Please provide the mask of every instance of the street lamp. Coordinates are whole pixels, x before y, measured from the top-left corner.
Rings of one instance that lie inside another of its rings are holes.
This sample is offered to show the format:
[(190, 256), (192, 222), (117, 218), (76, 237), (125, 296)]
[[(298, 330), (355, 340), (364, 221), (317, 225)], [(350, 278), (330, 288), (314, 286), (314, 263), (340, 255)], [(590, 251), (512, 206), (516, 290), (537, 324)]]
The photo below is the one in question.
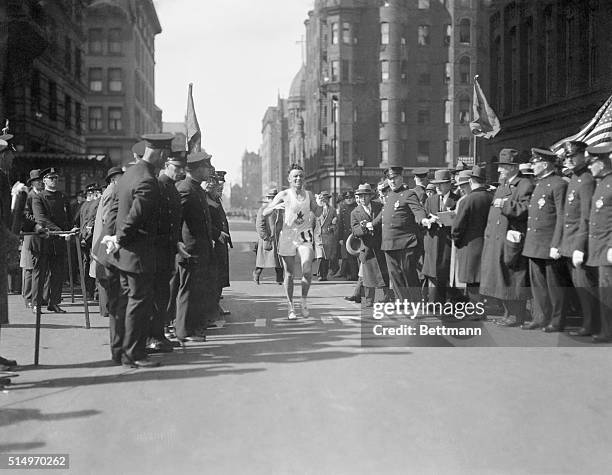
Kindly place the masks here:
[(361, 185), (363, 181), (363, 172), (364, 160), (360, 159), (358, 159), (357, 162), (357, 164), (359, 168), (359, 185)]
[(333, 129), (333, 140), (332, 144), (333, 162), (333, 186), (334, 206), (336, 205), (338, 196), (337, 193), (337, 141), (338, 101), (338, 96), (334, 95), (332, 97), (332, 107)]

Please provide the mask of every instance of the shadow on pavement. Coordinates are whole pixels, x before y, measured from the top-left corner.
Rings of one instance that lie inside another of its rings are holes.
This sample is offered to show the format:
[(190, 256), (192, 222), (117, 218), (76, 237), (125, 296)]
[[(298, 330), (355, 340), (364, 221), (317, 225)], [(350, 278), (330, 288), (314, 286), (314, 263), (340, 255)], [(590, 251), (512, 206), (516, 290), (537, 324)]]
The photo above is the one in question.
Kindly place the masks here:
[(20, 442), (22, 443), (16, 442), (18, 443), (0, 444), (0, 453), (13, 453), (26, 450), (31, 450), (40, 448), (46, 445), (44, 442)]
[(9, 425), (20, 422), (31, 420), (44, 421), (42, 422), (55, 421), (66, 419), (92, 416), (100, 414), (100, 411), (96, 410), (85, 410), (60, 413), (42, 413), (40, 409), (29, 409), (7, 408), (3, 408), (0, 414), (0, 427)]

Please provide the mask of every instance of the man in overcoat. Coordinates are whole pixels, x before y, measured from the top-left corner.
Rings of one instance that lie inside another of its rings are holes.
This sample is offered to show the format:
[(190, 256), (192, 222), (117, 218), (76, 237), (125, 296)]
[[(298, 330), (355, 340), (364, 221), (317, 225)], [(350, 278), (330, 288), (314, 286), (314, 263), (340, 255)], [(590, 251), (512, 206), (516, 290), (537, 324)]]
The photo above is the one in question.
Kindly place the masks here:
[(323, 191), (316, 196), (317, 204), (322, 207), (322, 211), (321, 215), (315, 218), (314, 236), (315, 256), (319, 261), (318, 276), (318, 281), (327, 281), (329, 269), (330, 261), (335, 258), (336, 238), (336, 230), (337, 218), (335, 209), (330, 204), (331, 195), (327, 191)]
[(278, 193), (277, 188), (271, 188), (266, 194), (264, 202), (257, 212), (256, 223), (256, 229), (258, 236), (255, 269), (253, 272), (253, 279), (255, 283), (259, 285), (261, 274), (264, 268), (274, 268), (276, 273), (276, 281), (279, 285), (283, 283), (283, 272), (282, 265), (278, 252), (278, 238), (282, 228), (283, 218), (282, 210), (275, 210), (267, 217), (263, 217), (263, 211), (272, 200)]
[(347, 252), (345, 244), (348, 237), (351, 233), (351, 212), (356, 206), (355, 199), (353, 191), (347, 191), (344, 195), (344, 199), (339, 208), (337, 226), (337, 240), (340, 245), (340, 256), (342, 259), (340, 269), (335, 277), (345, 276), (349, 280), (357, 280), (358, 266), (356, 257)]
[(499, 299), (504, 307), (504, 318), (498, 322), (505, 326), (521, 326), (527, 318), (526, 301), (532, 296), (528, 287), (528, 260), (522, 254), (527, 224), (528, 207), (534, 187), (530, 180), (519, 175), (519, 152), (514, 149), (502, 149), (499, 154), (498, 169), (500, 183), (496, 190), (488, 216), (485, 230), (481, 269), (481, 278), (480, 293), (485, 296)]

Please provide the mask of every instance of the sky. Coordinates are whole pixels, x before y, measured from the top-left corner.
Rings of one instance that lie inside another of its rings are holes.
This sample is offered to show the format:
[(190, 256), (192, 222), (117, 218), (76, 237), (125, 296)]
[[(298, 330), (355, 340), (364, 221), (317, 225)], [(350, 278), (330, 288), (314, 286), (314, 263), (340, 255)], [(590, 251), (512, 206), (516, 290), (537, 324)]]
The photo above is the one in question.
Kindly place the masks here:
[(282, 97), (287, 97), (291, 83), (302, 63), (302, 46), (299, 42), (305, 37), (304, 21), (315, 0), (153, 0), (163, 30), (156, 38), (156, 55), (155, 86), (156, 104), (163, 110), (163, 122), (183, 122), (186, 111), (188, 84), (192, 81), (195, 107), (202, 134), (202, 147), (213, 155), (212, 162), (216, 168), (229, 171), (227, 179), (230, 183), (240, 183), (240, 162), (245, 150), (258, 152), (261, 142), (261, 121), (268, 106), (276, 105), (279, 92)]

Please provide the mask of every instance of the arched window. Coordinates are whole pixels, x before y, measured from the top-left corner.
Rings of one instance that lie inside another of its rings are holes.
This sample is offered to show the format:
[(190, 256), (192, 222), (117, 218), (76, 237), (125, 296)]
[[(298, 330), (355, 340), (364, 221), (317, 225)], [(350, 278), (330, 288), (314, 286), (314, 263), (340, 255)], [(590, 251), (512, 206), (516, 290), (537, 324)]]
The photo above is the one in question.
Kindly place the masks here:
[(470, 119), (470, 99), (466, 96), (462, 96), (459, 100), (459, 124), (467, 124)]
[(471, 71), (470, 58), (465, 56), (460, 59), (459, 64), (459, 78), (461, 84), (469, 84)]
[(459, 35), (459, 39), (460, 43), (469, 44), (471, 41), (471, 24), (469, 19), (464, 19), (460, 21)]

